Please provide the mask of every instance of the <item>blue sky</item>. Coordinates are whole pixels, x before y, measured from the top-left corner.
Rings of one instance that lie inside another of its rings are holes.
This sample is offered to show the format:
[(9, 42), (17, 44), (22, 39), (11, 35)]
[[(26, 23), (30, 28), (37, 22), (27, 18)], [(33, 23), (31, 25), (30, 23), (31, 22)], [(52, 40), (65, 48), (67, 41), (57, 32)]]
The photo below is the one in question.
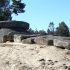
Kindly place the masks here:
[(16, 20), (25, 21), (29, 23), (30, 23), (30, 27), (35, 30), (37, 27), (38, 30), (42, 29), (47, 30), (49, 23), (52, 22), (56, 25), (54, 26), (57, 27), (60, 22), (63, 21), (70, 27), (70, 0), (22, 0), (22, 3), (23, 1), (26, 5), (25, 10), (27, 12), (17, 15), (19, 16), (13, 15), (11, 16), (13, 16), (13, 20)]

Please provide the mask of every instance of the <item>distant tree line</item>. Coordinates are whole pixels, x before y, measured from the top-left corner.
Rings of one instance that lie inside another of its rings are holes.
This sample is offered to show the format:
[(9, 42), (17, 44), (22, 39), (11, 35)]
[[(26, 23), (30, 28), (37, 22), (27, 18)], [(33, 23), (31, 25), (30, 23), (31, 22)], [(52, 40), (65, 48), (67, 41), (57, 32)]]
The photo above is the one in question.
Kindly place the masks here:
[(31, 28), (28, 30), (29, 34), (34, 34), (38, 35), (36, 34), (41, 35), (47, 35), (47, 32), (44, 30), (38, 30), (40, 31), (36, 30), (38, 29), (34, 30)]
[(48, 27), (47, 31), (43, 30), (39, 30), (39, 32), (36, 28), (36, 30), (31, 29), (31, 28), (28, 30), (30, 34), (34, 34), (47, 35), (51, 35), (60, 36), (69, 37), (70, 35), (69, 29), (65, 22), (63, 20), (62, 22), (60, 22), (58, 27), (56, 27), (55, 29), (54, 24), (53, 22), (50, 22)]
[(59, 26), (55, 28), (54, 27), (54, 23), (53, 22), (49, 24), (49, 29), (48, 27), (47, 33), (51, 35), (61, 36), (68, 37), (70, 36), (69, 28), (68, 27), (64, 21), (63, 20), (60, 24), (59, 22)]

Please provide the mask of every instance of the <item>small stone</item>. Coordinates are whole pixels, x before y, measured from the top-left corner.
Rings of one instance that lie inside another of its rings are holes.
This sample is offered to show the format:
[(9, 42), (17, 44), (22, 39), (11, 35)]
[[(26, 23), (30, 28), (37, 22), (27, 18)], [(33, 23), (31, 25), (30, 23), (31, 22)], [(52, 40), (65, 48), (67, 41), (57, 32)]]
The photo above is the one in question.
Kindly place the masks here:
[(63, 67), (66, 69), (69, 67), (67, 66)]
[(49, 60), (47, 61), (51, 61), (53, 60)]
[(70, 68), (67, 69), (70, 70)]
[(59, 61), (53, 61), (57, 63)]
[(45, 59), (41, 59), (38, 61), (45, 61)]
[(63, 64), (64, 67), (66, 64)]

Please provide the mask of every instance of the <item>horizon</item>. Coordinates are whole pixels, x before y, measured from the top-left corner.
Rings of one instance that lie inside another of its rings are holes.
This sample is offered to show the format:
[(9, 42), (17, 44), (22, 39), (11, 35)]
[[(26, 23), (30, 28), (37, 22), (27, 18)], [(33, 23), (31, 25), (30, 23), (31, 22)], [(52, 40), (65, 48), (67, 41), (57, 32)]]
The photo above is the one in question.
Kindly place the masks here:
[(60, 22), (64, 21), (70, 29), (70, 24), (69, 26), (70, 20), (70, 13), (69, 15), (70, 11), (69, 9), (70, 5), (70, 3), (69, 5), (70, 1), (68, 0), (56, 0), (58, 1), (54, 0), (53, 1), (51, 0), (47, 1), (49, 0), (23, 0), (25, 1), (22, 0), (22, 3), (23, 1), (26, 5), (25, 9), (25, 13), (20, 14), (17, 16), (13, 14), (12, 17), (13, 15), (13, 20), (16, 20), (28, 22), (30, 25), (30, 29), (31, 27), (34, 31), (36, 29), (41, 30), (45, 30), (46, 31), (48, 27), (50, 22), (53, 22), (54, 23), (54, 27), (57, 27), (58, 26)]

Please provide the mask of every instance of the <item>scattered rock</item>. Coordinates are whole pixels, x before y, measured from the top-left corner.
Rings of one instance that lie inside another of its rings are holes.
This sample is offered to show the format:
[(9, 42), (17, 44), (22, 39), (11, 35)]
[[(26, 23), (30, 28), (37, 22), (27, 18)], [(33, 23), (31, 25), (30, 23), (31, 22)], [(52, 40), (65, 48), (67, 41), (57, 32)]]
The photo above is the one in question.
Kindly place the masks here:
[(41, 59), (38, 61), (45, 61), (45, 59)]
[(67, 50), (66, 53), (68, 55), (70, 55), (70, 50)]
[(68, 69), (68, 66), (65, 64), (63, 64), (63, 68), (66, 69)]
[(21, 70), (31, 70), (33, 69), (27, 66), (22, 66), (18, 69)]
[(67, 69), (70, 70), (70, 68)]
[(54, 62), (52, 60), (48, 60), (47, 65), (54, 65)]
[(54, 61), (56, 63), (59, 61)]

